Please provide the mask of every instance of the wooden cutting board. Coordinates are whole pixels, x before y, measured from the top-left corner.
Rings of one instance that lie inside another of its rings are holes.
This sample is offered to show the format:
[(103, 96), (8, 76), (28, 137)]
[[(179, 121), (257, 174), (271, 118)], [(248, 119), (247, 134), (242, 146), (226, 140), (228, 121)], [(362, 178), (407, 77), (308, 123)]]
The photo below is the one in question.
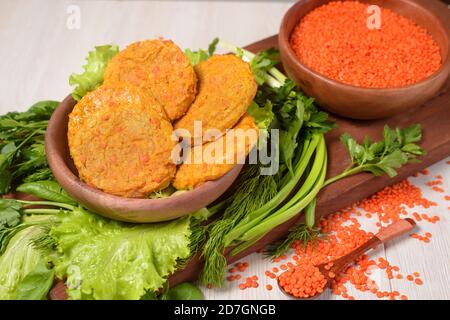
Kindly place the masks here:
[[(360, 141), (367, 135), (375, 139), (381, 139), (383, 127), (386, 123), (391, 127), (404, 127), (417, 123), (422, 124), (423, 134), (421, 146), (427, 150), (427, 155), (421, 158), (421, 162), (404, 166), (398, 172), (396, 177), (390, 178), (386, 175), (379, 177), (364, 173), (341, 180), (323, 189), (318, 196), (316, 214), (317, 218), (335, 212), (369, 196), (389, 185), (394, 184), (423, 169), (438, 161), (450, 156), (450, 78), (446, 83), (438, 95), (423, 106), (405, 113), (387, 119), (366, 121), (346, 119), (331, 115), (337, 124), (337, 128), (328, 133), (326, 137), (328, 152), (328, 170), (327, 177), (331, 177), (343, 171), (350, 163), (349, 157), (339, 138), (345, 131)], [(297, 217), (281, 225), (274, 229), (257, 243), (235, 256), (226, 256), (229, 264), (263, 248), (268, 244), (281, 239), (286, 236), (290, 227), (304, 218), (300, 213)], [(186, 268), (175, 273), (169, 279), (171, 286), (183, 282), (196, 280), (203, 267), (203, 261), (197, 256), (193, 258)], [(247, 46), (246, 49), (255, 52), (277, 46), (277, 36), (275, 35)]]
[[(421, 107), (388, 119), (364, 121), (346, 119), (331, 115), (337, 124), (337, 128), (328, 133), (326, 137), (328, 152), (328, 171), (327, 176), (331, 177), (343, 171), (350, 163), (349, 157), (339, 138), (345, 131), (360, 140), (367, 135), (375, 139), (381, 139), (383, 127), (386, 123), (391, 127), (404, 127), (417, 123), (422, 124), (423, 134), (421, 146), (427, 150), (427, 155), (421, 158), (421, 162), (407, 165), (400, 169), (397, 176), (393, 178), (385, 176), (377, 177), (364, 173), (341, 180), (323, 189), (318, 195), (316, 215), (317, 219), (325, 215), (333, 213), (373, 194), (385, 187), (398, 182), (427, 167), (438, 161), (450, 156), (450, 78), (446, 83), (438, 95)], [(274, 229), (257, 243), (235, 256), (226, 255), (229, 265), (244, 257), (265, 247), (266, 245), (284, 238), (287, 234), (290, 227), (303, 219), (303, 215), (299, 213), (298, 216)], [(185, 269), (178, 271), (169, 278), (171, 286), (187, 281), (196, 281), (203, 267), (203, 261), (199, 256), (195, 256), (188, 264)], [(443, 4), (437, 1), (421, 0), (415, 0), (433, 8), (436, 14), (440, 16), (443, 22), (450, 28), (450, 14)], [(277, 36), (275, 35), (244, 47), (249, 51), (256, 52), (277, 46)], [(49, 294), (49, 298), (55, 300), (67, 299), (65, 284), (59, 280)]]

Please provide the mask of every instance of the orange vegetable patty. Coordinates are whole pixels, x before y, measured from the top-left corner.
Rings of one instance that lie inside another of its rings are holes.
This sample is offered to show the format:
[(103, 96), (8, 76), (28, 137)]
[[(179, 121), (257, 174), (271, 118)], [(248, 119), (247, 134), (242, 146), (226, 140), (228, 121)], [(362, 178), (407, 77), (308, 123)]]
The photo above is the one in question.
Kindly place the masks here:
[(69, 117), (68, 137), (70, 153), (78, 170), (80, 178), (89, 185), (115, 195), (127, 197), (145, 197), (150, 193), (168, 186), (175, 173), (176, 168), (171, 158), (171, 153), (176, 142), (171, 140), (172, 126), (158, 102), (149, 94), (136, 87), (128, 86), (108, 86), (104, 85), (83, 97), (75, 107)]
[[(207, 60), (196, 65), (195, 68), (199, 81), (199, 92), (194, 102), (185, 115), (176, 122), (174, 126), (177, 129), (186, 129), (196, 145), (207, 142), (207, 131), (211, 129), (215, 129), (223, 133), (228, 129), (233, 127), (245, 113), (255, 96), (257, 89), (257, 85), (254, 79), (253, 74), (248, 63), (234, 55), (215, 55)], [(201, 132), (195, 132), (194, 128), (196, 120), (201, 122)], [(181, 134), (185, 138), (189, 135)]]
[[(218, 179), (231, 170), (235, 165), (246, 157), (257, 142), (259, 131), (252, 117), (245, 114), (233, 128), (232, 134), (228, 137), (225, 135), (215, 141), (202, 145), (191, 148), (185, 158), (190, 160), (191, 163), (184, 163), (179, 166), (172, 185), (177, 189), (192, 189), (199, 186), (205, 182)], [(209, 161), (215, 163), (208, 163), (208, 156), (210, 156)], [(233, 140), (233, 144), (227, 144)], [(214, 153), (217, 149), (218, 154)]]
[(104, 80), (106, 84), (121, 83), (134, 85), (143, 88), (151, 93), (164, 108), (170, 120), (172, 121), (179, 118), (184, 115), (191, 104), (194, 100), (197, 92), (197, 78), (193, 68), (184, 54), (171, 40), (148, 40), (133, 43), (114, 57), (108, 64), (104, 74)]

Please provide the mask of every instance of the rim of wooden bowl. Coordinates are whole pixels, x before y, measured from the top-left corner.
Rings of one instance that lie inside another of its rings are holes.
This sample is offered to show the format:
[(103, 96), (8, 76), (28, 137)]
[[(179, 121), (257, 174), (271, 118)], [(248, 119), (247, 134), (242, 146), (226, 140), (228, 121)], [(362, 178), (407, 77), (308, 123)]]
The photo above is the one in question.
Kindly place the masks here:
[[(287, 23), (291, 17), (293, 15), (302, 7), (315, 1), (321, 1), (319, 0), (312, 0), (308, 1), (299, 1), (292, 5), (285, 14), (280, 25), (278, 39), (280, 50), (284, 51), (291, 64), (295, 65), (295, 67), (309, 73), (322, 81), (344, 89), (357, 91), (360, 93), (390, 93), (403, 90), (411, 90), (418, 89), (426, 84), (435, 80), (444, 73), (449, 74), (450, 70), (450, 33), (439, 18), (432, 12), (415, 1), (407, 0), (393, 0), (401, 3), (415, 7), (417, 10), (421, 10), (431, 17), (436, 20), (441, 32), (446, 38), (447, 48), (443, 48), (438, 42), (439, 49), (444, 52), (446, 56), (441, 56), (442, 62), (440, 68), (428, 77), (410, 85), (390, 88), (368, 88), (347, 84), (330, 78), (312, 69), (303, 63), (295, 54), (290, 44), (290, 38), (292, 31), (287, 29)], [(330, 2), (336, 0), (326, 0), (323, 4)], [(313, 7), (314, 8), (307, 12), (310, 12), (317, 7)]]
[(75, 174), (76, 170), (70, 157), (67, 141), (67, 130), (68, 116), (76, 103), (69, 94), (60, 104), (53, 114), (49, 122), (45, 137), (45, 147), (49, 165), (56, 179), (66, 191), (70, 195), (82, 205), (100, 215), (116, 220), (138, 223), (158, 222), (172, 220), (189, 214), (209, 205), (220, 197), (234, 183), (242, 168), (243, 164), (237, 164), (233, 169), (217, 180), (209, 181), (194, 189), (170, 197), (155, 199), (127, 198), (109, 194), (87, 185)]

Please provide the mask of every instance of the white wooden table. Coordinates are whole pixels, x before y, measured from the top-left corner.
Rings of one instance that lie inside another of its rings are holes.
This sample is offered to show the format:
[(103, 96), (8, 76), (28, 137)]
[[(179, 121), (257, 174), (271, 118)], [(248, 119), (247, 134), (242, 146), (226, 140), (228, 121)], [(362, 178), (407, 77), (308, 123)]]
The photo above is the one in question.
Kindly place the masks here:
[[(136, 40), (153, 38), (162, 36), (173, 40), (182, 48), (205, 48), (213, 37), (218, 36), (238, 45), (245, 45), (276, 33), (282, 16), (293, 1), (112, 1), (10, 0), (0, 0), (0, 114), (15, 110), (24, 110), (37, 101), (43, 99), (63, 99), (70, 91), (68, 80), (70, 73), (80, 71), (86, 53), (96, 45), (114, 43), (123, 46)], [(434, 192), (423, 184), (431, 178), (422, 177), (411, 179), (416, 185), (423, 187), (424, 196), (436, 201), (439, 205), (430, 209), (425, 213), (440, 216), (441, 221), (435, 225), (427, 224), (420, 233), (430, 231), (434, 235), (429, 245), (408, 237), (389, 243), (371, 254), (388, 258), (392, 263), (401, 267), (403, 273), (420, 272), (425, 285), (419, 287), (407, 281), (388, 280), (382, 273), (377, 280), (381, 290), (397, 290), (411, 299), (450, 299), (450, 225), (448, 219), (450, 215), (450, 201), (444, 200), (444, 194)], [(243, 276), (257, 274), (260, 279), (260, 288), (240, 291), (235, 282), (222, 289), (204, 290), (207, 299), (286, 299), (277, 289), (270, 291), (265, 290), (266, 278), (263, 272), (273, 265), (255, 253), (245, 259), (251, 264)], [(444, 189), (450, 194), (450, 166), (446, 163), (450, 158), (430, 167), (432, 176), (439, 174), (444, 177)], [(350, 293), (358, 299), (373, 298), (350, 288)], [(78, 9), (80, 13), (80, 28), (70, 29), (68, 25), (73, 27)], [(374, 229), (373, 222), (362, 221), (363, 226)], [(327, 295), (324, 299), (336, 299), (335, 295)]]

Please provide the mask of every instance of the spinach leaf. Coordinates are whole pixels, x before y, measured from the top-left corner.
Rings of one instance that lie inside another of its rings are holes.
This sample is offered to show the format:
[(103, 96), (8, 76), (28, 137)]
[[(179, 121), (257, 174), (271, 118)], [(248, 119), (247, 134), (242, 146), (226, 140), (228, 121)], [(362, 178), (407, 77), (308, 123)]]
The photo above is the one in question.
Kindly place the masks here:
[(75, 205), (76, 203), (62, 188), (57, 182), (48, 180), (50, 181), (38, 181), (25, 183), (17, 187), (17, 191), (27, 193), (46, 200), (62, 203), (68, 204)]

